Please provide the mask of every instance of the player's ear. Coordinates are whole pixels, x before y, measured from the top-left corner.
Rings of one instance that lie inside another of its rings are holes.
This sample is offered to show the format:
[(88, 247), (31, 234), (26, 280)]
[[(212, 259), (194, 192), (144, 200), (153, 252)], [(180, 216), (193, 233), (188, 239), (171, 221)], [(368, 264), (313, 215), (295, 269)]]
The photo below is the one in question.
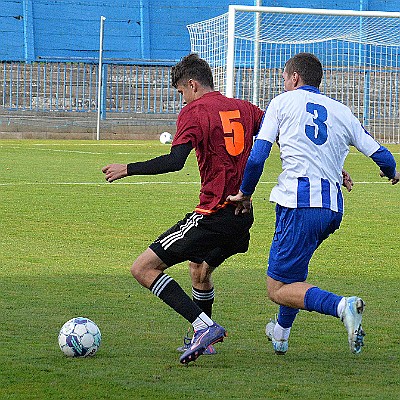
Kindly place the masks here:
[(292, 78), (291, 78), (295, 88), (296, 87), (299, 85), (300, 76), (296, 71), (294, 72), (293, 73)]
[(192, 92), (196, 92), (198, 91), (199, 83), (195, 80), (191, 79), (189, 79), (188, 83), (188, 87), (192, 90), (194, 91)]

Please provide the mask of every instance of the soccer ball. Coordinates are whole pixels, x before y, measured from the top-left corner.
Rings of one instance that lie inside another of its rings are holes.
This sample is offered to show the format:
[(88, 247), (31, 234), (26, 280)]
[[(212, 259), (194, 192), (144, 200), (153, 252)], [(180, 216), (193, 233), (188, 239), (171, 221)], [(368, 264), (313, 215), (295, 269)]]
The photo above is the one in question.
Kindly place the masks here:
[(163, 144), (168, 144), (172, 142), (172, 135), (168, 132), (164, 132), (160, 134), (160, 142)]
[(86, 357), (93, 356), (97, 351), (101, 342), (101, 333), (98, 327), (94, 322), (87, 318), (77, 317), (66, 322), (62, 327), (59, 333), (58, 339), (59, 347), (64, 354), (69, 357)]

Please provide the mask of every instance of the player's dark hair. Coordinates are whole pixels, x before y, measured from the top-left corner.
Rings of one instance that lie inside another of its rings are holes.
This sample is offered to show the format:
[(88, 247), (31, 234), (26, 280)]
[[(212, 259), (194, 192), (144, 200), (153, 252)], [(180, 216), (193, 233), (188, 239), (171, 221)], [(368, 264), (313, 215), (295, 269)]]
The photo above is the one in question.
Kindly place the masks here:
[(320, 61), (314, 54), (308, 53), (298, 53), (287, 61), (285, 65), (285, 69), (289, 76), (293, 75), (294, 72), (297, 72), (305, 84), (319, 88), (322, 78), (323, 74), (322, 65)]
[(176, 65), (172, 67), (171, 76), (172, 84), (176, 89), (179, 84), (185, 84), (191, 79), (198, 81), (202, 86), (208, 87), (214, 90), (214, 85), (212, 72), (210, 67), (208, 63), (204, 60), (199, 57), (197, 53), (191, 53), (180, 60)]

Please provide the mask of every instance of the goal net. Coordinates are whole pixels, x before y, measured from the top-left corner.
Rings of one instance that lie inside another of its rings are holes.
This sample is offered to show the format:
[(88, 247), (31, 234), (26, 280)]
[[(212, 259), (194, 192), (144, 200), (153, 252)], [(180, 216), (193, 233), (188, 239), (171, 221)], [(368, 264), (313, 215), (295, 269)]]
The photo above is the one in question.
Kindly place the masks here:
[(231, 97), (246, 99), (264, 108), (272, 98), (283, 91), (283, 83), (282, 74), (285, 62), (296, 53), (303, 52), (314, 53), (321, 61), (324, 67), (324, 74), (321, 86), (321, 92), (346, 104), (375, 138), (385, 143), (400, 143), (400, 13), (392, 13), (365, 11), (306, 9), (290, 8), (240, 6), (229, 6), (229, 12), (212, 19), (188, 25), (191, 43), (191, 50), (208, 61), (213, 70), (216, 89)]

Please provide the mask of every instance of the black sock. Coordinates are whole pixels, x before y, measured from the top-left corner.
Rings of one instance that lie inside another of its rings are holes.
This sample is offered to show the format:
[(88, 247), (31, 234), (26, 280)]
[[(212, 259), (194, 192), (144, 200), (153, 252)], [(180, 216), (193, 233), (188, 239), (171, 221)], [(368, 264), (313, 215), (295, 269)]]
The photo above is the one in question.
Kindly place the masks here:
[(175, 280), (166, 274), (162, 273), (154, 280), (149, 289), (154, 294), (186, 319), (191, 323), (195, 321), (196, 319), (202, 312), (201, 308), (195, 303), (189, 297)]
[(207, 290), (202, 290), (192, 287), (192, 294), (193, 300), (201, 309), (207, 316), (211, 318), (212, 316), (212, 308), (214, 300), (214, 288)]

